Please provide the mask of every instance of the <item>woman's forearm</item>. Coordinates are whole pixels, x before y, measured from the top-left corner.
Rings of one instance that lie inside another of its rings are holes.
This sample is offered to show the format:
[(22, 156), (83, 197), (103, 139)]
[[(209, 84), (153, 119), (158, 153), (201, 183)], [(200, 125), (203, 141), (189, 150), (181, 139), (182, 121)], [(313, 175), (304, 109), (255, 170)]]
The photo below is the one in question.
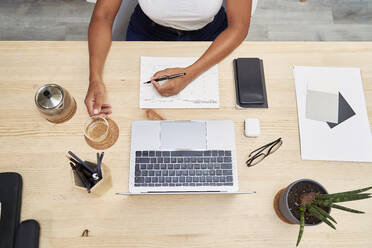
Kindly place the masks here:
[(211, 67), (218, 63), (231, 53), (236, 47), (238, 47), (248, 34), (249, 25), (245, 26), (239, 27), (229, 27), (218, 36), (211, 45), (201, 57), (192, 65), (188, 69), (192, 71), (197, 76), (207, 70)]
[(102, 81), (102, 75), (105, 61), (111, 45), (112, 41), (112, 22), (102, 17), (93, 17), (89, 26), (88, 37), (89, 53), (89, 57), (90, 81)]

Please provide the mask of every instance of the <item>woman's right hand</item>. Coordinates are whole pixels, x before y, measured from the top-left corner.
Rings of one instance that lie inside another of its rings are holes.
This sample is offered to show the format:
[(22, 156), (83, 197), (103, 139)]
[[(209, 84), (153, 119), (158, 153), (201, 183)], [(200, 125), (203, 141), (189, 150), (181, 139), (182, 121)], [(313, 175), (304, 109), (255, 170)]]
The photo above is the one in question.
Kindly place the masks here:
[(85, 100), (85, 104), (87, 108), (87, 110), (90, 116), (97, 115), (99, 115), (105, 117), (110, 114), (112, 113), (111, 106), (110, 104), (105, 103), (106, 99), (106, 93), (105, 86), (102, 80), (91, 80), (89, 86), (86, 96)]

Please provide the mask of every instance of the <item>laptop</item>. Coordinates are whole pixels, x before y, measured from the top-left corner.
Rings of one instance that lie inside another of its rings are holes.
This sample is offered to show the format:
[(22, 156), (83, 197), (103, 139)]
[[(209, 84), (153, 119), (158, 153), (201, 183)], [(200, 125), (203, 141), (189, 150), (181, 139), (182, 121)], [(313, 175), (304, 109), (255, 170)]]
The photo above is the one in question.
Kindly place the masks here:
[(234, 126), (232, 121), (226, 120), (215, 120), (199, 121), (133, 121), (132, 126), (129, 186), (129, 194), (133, 194), (200, 193), (233, 193), (238, 191), (238, 180)]

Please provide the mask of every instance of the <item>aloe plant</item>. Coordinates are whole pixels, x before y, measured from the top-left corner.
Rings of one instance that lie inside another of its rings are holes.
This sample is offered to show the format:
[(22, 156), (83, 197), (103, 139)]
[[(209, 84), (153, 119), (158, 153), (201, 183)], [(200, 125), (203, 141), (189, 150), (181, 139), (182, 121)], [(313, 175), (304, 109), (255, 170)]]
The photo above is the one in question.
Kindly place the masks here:
[(305, 223), (305, 215), (310, 215), (314, 216), (325, 223), (332, 228), (336, 230), (335, 224), (337, 224), (336, 220), (320, 207), (326, 207), (333, 208), (353, 213), (361, 214), (365, 212), (349, 208), (336, 204), (336, 203), (352, 201), (366, 199), (372, 197), (370, 193), (362, 193), (372, 189), (372, 187), (362, 188), (362, 189), (344, 192), (331, 194), (321, 194), (313, 192), (303, 194), (300, 198), (300, 204), (298, 208), (300, 215), (300, 227), (297, 241), (296, 246), (298, 246), (301, 240), (303, 234)]

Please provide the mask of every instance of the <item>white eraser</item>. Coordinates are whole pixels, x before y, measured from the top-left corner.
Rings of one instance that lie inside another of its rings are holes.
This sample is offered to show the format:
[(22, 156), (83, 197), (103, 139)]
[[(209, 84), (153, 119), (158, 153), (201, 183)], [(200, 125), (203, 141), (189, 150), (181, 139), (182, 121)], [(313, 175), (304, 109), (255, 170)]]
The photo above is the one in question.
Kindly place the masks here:
[(260, 134), (260, 129), (259, 120), (257, 119), (252, 118), (249, 118), (245, 119), (245, 136), (250, 137), (258, 137)]

